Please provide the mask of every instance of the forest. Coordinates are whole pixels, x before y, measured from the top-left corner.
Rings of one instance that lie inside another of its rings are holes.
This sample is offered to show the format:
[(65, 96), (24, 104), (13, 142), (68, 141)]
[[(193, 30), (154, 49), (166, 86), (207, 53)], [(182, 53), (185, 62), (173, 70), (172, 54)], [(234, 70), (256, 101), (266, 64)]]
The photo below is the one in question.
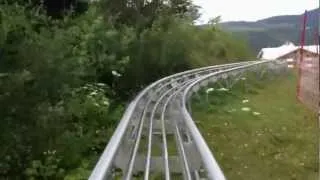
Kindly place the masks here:
[(86, 179), (89, 175), (117, 125), (127, 104), (145, 87), (152, 82), (168, 75), (197, 67), (247, 60), (253, 56), (245, 41), (219, 29), (219, 18), (212, 18), (205, 27), (196, 25), (196, 20), (200, 17), (199, 8), (189, 0), (103, 0), (99, 1), (35, 0), (0, 0), (0, 7), (0, 132), (0, 179)]

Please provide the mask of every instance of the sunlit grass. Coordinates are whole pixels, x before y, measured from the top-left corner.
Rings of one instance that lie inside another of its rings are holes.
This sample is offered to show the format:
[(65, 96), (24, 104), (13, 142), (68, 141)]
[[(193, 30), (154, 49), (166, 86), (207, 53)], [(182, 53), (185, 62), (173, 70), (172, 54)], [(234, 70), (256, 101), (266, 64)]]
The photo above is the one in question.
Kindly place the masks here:
[(297, 102), (295, 96), (295, 86), (296, 78), (294, 74), (290, 74), (276, 78), (272, 80), (264, 79), (260, 82), (251, 76), (245, 80), (241, 81), (228, 92), (211, 91), (207, 98), (205, 89), (194, 100), (192, 111), (197, 124), (211, 149), (226, 175), (227, 179), (236, 180), (279, 180), (277, 179), (290, 180), (295, 179), (300, 180), (317, 179), (316, 148), (317, 150), (316, 131), (316, 114)]

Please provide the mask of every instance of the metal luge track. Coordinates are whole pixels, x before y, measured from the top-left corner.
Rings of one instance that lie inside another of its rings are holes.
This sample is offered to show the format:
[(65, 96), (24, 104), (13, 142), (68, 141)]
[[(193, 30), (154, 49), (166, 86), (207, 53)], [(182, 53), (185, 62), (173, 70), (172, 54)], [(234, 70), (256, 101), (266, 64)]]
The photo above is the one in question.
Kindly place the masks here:
[(215, 159), (212, 153), (195, 124), (190, 114), (190, 101), (192, 94), (196, 92), (202, 87), (207, 86), (209, 82), (217, 82), (223, 80), (228, 88), (232, 86), (246, 71), (255, 71), (259, 72), (263, 68), (268, 71), (279, 72), (287, 68), (286, 62), (279, 60), (267, 61), (249, 61), (237, 63), (213, 66), (191, 70), (166, 77), (155, 82), (143, 90), (130, 104), (126, 110), (117, 128), (100, 158), (89, 178), (91, 180), (115, 179), (116, 175), (120, 173), (117, 177), (125, 180), (136, 179), (142, 179), (147, 180), (153, 178), (163, 179), (167, 180), (174, 179), (185, 179), (189, 180), (198, 179), (203, 179), (224, 180), (225, 176)]

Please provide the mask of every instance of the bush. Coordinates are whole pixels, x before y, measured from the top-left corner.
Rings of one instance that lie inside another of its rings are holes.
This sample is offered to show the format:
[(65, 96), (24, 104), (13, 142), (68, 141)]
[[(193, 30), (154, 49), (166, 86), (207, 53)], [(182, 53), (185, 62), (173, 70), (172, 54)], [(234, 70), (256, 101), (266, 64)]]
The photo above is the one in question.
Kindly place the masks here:
[[(185, 11), (164, 6), (168, 11), (162, 10), (145, 19), (152, 19), (145, 25), (137, 19), (128, 23), (121, 21), (114, 21), (115, 14), (103, 14), (100, 8), (96, 5), (91, 5), (87, 11), (77, 16), (71, 13), (58, 19), (53, 19), (46, 15), (46, 11), (42, 7), (22, 5), (16, 3), (6, 4), (1, 3), (0, 8), (1, 17), (0, 40), (0, 117), (1, 121), (0, 142), (7, 145), (0, 150), (0, 176), (9, 179), (25, 178), (36, 179), (59, 179), (66, 176), (71, 179), (80, 174), (86, 176), (105, 146), (124, 110), (124, 104), (141, 89), (153, 81), (170, 74), (196, 67), (227, 62), (231, 57), (236, 59), (250, 55), (244, 45), (232, 39), (232, 37), (214, 26), (203, 28), (195, 27)], [(191, 15), (195, 16), (193, 8)]]

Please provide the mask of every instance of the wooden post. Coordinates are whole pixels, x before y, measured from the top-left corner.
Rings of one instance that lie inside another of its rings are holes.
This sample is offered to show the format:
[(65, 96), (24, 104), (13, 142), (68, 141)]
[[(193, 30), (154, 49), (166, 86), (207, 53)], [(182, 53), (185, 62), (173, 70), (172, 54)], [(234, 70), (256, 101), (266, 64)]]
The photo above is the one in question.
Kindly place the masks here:
[[(318, 145), (318, 173), (318, 177), (320, 177), (320, 56), (319, 47), (317, 47), (318, 63), (318, 79), (319, 83), (318, 84), (318, 118), (317, 123), (318, 127), (317, 129)], [(320, 14), (318, 13), (318, 44), (316, 45), (320, 46)], [(319, 0), (319, 4), (320, 2), (320, 0)], [(319, 6), (318, 8), (320, 8)]]

